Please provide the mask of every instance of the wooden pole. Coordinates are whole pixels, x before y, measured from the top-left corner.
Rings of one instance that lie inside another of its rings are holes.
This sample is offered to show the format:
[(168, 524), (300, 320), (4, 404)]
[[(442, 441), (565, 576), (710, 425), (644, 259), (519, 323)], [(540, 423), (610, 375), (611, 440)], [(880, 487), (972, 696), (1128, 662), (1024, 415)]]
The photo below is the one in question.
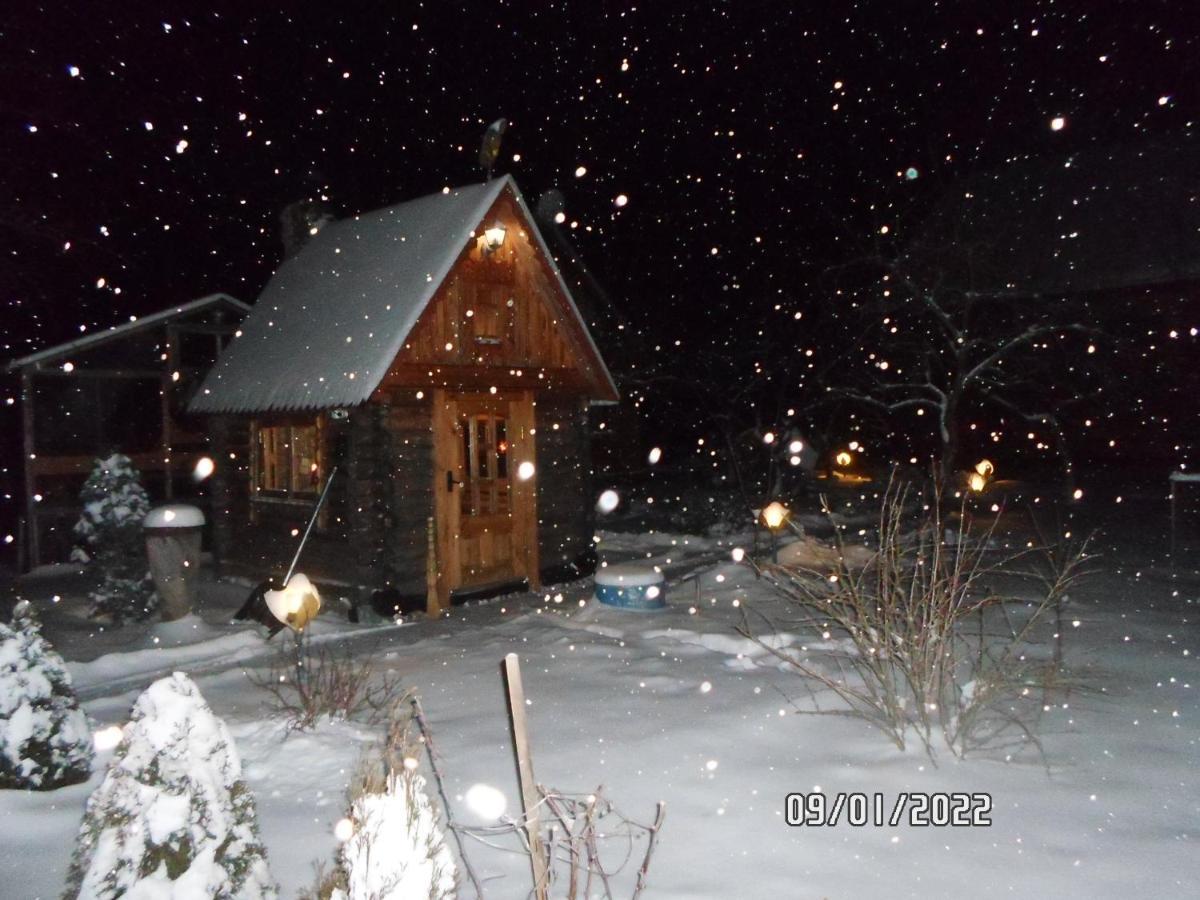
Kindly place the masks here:
[(30, 570), (41, 564), (40, 545), (40, 525), (38, 519), (34, 465), (36, 449), (34, 404), (35, 398), (32, 373), (27, 367), (21, 370), (23, 450), (23, 468), (25, 495), (25, 510), (27, 553), (26, 561)]
[(524, 825), (529, 843), (535, 900), (548, 900), (549, 877), (548, 864), (540, 837), (539, 801), (528, 741), (525, 712), (525, 698), (517, 653), (510, 653), (505, 656), (503, 666), (507, 686), (510, 709), (510, 717), (524, 811)]

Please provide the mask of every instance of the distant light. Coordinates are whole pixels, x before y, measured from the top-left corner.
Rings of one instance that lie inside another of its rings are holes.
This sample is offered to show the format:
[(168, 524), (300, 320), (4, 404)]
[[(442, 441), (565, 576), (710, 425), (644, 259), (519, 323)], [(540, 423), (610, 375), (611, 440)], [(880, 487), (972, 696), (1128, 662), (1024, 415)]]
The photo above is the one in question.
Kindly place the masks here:
[(614, 201), (615, 205), (620, 208), (626, 206), (628, 202), (628, 197), (624, 194), (618, 194)]
[(1065, 118), (1061, 116), (1053, 118), (1050, 123), (1050, 127), (1052, 131), (1061, 131), (1065, 126)]
[(196, 483), (203, 481), (213, 474), (215, 467), (214, 460), (210, 457), (204, 456), (196, 461), (193, 473), (193, 479)]
[(98, 730), (93, 733), (93, 741), (95, 749), (100, 752), (105, 752), (116, 748), (120, 743), (123, 737), (123, 731), (120, 725), (114, 725)]
[(343, 818), (335, 824), (334, 831), (335, 838), (340, 842), (348, 841), (354, 835), (354, 822), (349, 818)]
[(186, 139), (182, 139), (177, 142), (175, 149), (176, 154), (181, 154), (185, 152), (190, 143)]
[(67, 68), (69, 74), (72, 78), (80, 76), (80, 70), (78, 66), (72, 65)]
[(615, 510), (619, 503), (619, 496), (615, 490), (607, 489), (601, 493), (596, 506), (597, 510), (606, 514)]
[(154, 127), (153, 123), (149, 121), (144, 121), (143, 126), (146, 131), (153, 131)]
[(482, 819), (489, 820), (499, 819), (504, 813), (507, 806), (507, 799), (501, 791), (489, 785), (478, 783), (471, 786), (466, 792), (464, 798), (469, 808)]
[(769, 445), (775, 442), (775, 434), (769, 430), (763, 437), (763, 442)]
[(1083, 495), (1082, 489), (1076, 489), (1073, 493), (1073, 499), (1077, 500), (1081, 499)]
[(1158, 105), (1163, 106), (1167, 105), (1170, 101), (1170, 97), (1166, 95), (1158, 97)]
[(655, 447), (650, 450), (648, 457), (648, 462), (652, 465), (656, 465), (661, 459), (662, 455), (662, 451), (660, 447)]
[(761, 516), (764, 523), (770, 530), (775, 531), (781, 528), (787, 520), (790, 513), (787, 507), (778, 501), (774, 501), (762, 510)]
[(792, 455), (789, 459), (789, 463), (793, 466), (798, 466), (802, 463), (802, 458), (798, 455)]
[(555, 223), (560, 224), (564, 223), (566, 220), (565, 212), (560, 211), (555, 214), (554, 219)]
[(517, 469), (517, 476), (520, 481), (527, 481), (533, 477), (536, 471), (534, 463), (527, 460), (520, 463)]
[(579, 165), (575, 171), (575, 177), (580, 178), (584, 177), (588, 171), (585, 166)]
[(802, 441), (798, 440), (794, 440), (789, 443), (788, 448), (789, 452), (793, 454), (798, 454), (804, 449), (804, 445)]
[(742, 562), (745, 556), (745, 550), (739, 547), (733, 549), (731, 555), (734, 562)]

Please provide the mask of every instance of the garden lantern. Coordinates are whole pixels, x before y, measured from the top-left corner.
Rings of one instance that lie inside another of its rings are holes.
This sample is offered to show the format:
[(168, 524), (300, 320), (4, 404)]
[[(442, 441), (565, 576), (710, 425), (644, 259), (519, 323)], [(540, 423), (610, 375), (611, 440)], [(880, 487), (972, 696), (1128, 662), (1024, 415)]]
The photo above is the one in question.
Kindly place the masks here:
[(778, 534), (786, 524), (791, 513), (786, 506), (778, 501), (773, 501), (760, 512), (760, 517), (770, 532), (772, 539), (772, 562), (778, 562)]

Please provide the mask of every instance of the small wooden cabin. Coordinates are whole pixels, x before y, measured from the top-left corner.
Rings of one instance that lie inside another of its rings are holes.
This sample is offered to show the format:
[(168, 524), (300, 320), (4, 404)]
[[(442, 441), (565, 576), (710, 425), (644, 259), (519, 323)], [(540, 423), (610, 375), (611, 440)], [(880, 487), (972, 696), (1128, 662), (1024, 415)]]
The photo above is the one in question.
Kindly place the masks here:
[(214, 547), (222, 564), (255, 573), (286, 567), (324, 480), (336, 465), (338, 472), (301, 566), (311, 578), (348, 589), (360, 600), (365, 592), (390, 588), (407, 598), (419, 597), (431, 612), (448, 607), (452, 596), (524, 582), (536, 589), (544, 575), (587, 559), (593, 539), (587, 407), (618, 400), (616, 387), (513, 179), (504, 177), (327, 224), (278, 269), (191, 404), (192, 412), (209, 414), (218, 465), (211, 484)]

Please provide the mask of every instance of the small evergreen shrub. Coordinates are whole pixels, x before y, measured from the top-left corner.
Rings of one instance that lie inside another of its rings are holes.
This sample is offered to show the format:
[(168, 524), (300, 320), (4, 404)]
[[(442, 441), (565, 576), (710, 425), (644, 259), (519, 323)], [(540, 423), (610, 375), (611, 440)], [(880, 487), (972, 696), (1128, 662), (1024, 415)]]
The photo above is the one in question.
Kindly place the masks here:
[(17, 607), (11, 626), (0, 623), (0, 788), (48, 790), (86, 780), (90, 776), (93, 753), (91, 733), (62, 659), (41, 634), (40, 626), (27, 602)]
[(156, 609), (157, 600), (148, 571), (142, 523), (150, 508), (149, 496), (140, 483), (140, 475), (130, 459), (117, 452), (105, 459), (98, 459), (81, 492), (82, 513), (73, 531), (80, 544), (73, 558), (91, 562), (95, 569), (96, 582), (89, 593), (93, 616), (109, 616), (117, 624), (129, 619), (144, 619)]
[(259, 836), (253, 797), (241, 777), (240, 759), (224, 722), (214, 715), (191, 680), (181, 672), (153, 683), (135, 702), (130, 722), (102, 783), (89, 799), (78, 837), (64, 898), (95, 900), (123, 897), (194, 897), (259, 900), (278, 896)]

